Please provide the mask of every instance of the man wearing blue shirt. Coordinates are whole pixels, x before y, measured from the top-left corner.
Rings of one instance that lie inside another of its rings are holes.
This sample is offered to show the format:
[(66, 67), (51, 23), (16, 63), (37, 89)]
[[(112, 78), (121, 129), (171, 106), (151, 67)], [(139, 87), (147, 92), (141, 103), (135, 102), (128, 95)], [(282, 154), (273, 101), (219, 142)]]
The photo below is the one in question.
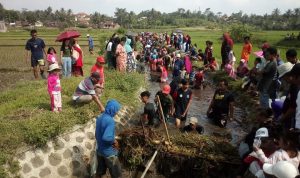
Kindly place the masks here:
[(108, 101), (106, 106), (105, 111), (103, 114), (98, 116), (96, 120), (96, 126), (95, 135), (97, 143), (97, 158), (98, 164), (97, 171), (96, 173), (97, 177), (101, 177), (106, 174), (106, 170), (109, 169), (110, 174), (112, 178), (118, 178), (122, 177), (121, 165), (120, 164), (118, 157), (118, 143), (116, 139), (115, 141), (115, 124), (114, 117), (118, 112), (119, 111), (121, 106), (120, 105), (116, 100), (112, 100)]
[(94, 44), (93, 39), (88, 33), (87, 35), (89, 48), (90, 55), (91, 53), (93, 56), (93, 52)]
[[(45, 46), (45, 44), (43, 40), (37, 37), (37, 31), (32, 29), (30, 33), (32, 38), (27, 41), (25, 48), (27, 51), (27, 56), (26, 60), (27, 64), (29, 61), (30, 53), (31, 51), (31, 66), (32, 66), (35, 79), (38, 79), (38, 72), (39, 70), (42, 77), (43, 78), (45, 78), (44, 73), (44, 65), (45, 67), (44, 58), (44, 53), (46, 57)], [(38, 67), (39, 65), (39, 69)]]

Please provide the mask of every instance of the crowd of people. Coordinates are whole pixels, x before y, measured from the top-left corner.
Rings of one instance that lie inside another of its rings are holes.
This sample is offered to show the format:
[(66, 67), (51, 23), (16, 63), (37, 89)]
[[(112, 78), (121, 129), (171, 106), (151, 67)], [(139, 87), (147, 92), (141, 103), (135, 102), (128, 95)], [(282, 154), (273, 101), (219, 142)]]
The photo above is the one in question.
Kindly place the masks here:
[[(296, 177), (299, 173), (298, 169), (300, 158), (299, 152), (300, 106), (300, 66), (295, 48), (286, 51), (286, 62), (283, 62), (277, 49), (266, 42), (261, 46), (261, 51), (253, 52), (250, 37), (245, 35), (241, 56), (237, 57), (234, 52), (234, 43), (228, 32), (224, 33), (221, 48), (221, 63), (219, 69), (212, 41), (206, 41), (206, 49), (197, 49), (197, 44), (192, 45), (192, 38), (187, 34), (180, 32), (168, 34), (144, 32), (134, 36), (129, 35), (120, 37), (114, 33), (107, 43), (105, 49), (105, 57), (99, 56), (96, 60), (96, 64), (92, 67), (90, 75), (78, 85), (72, 98), (75, 103), (87, 103), (94, 101), (103, 114), (98, 116), (96, 123), (96, 133), (98, 160), (101, 164), (97, 172), (98, 176), (103, 175), (108, 167), (112, 177), (120, 177), (121, 173), (117, 153), (118, 144), (115, 138), (114, 123), (112, 119), (120, 109), (120, 104), (115, 100), (108, 101), (105, 109), (99, 98), (103, 92), (105, 86), (104, 79), (104, 65), (108, 64), (108, 69), (116, 70), (122, 73), (131, 72), (149, 72), (157, 77), (156, 81), (161, 83), (162, 89), (155, 94), (155, 99), (152, 103), (149, 98), (151, 94), (148, 90), (140, 94), (141, 100), (145, 105), (141, 120), (142, 124), (156, 127), (162, 122), (173, 124), (183, 132), (194, 132), (202, 134), (204, 129), (195, 117), (187, 118), (194, 92), (198, 89), (205, 88), (205, 77), (207, 73), (222, 70), (233, 80), (243, 80), (242, 90), (252, 96), (260, 98), (256, 114), (257, 121), (253, 121), (253, 128), (241, 143), (239, 150), (242, 161), (238, 177), (242, 177), (247, 171), (260, 178), (267, 177), (271, 175), (282, 178)], [(59, 80), (60, 64), (63, 64), (63, 73), (64, 77), (75, 76), (83, 76), (82, 67), (82, 50), (73, 38), (63, 41), (61, 49), (61, 61), (56, 58), (55, 48), (49, 48), (47, 53), (48, 71), (48, 90), (51, 100), (51, 110), (61, 112), (61, 89)], [(227, 122), (234, 120), (234, 114), (235, 96), (231, 90), (226, 79), (222, 79), (218, 84), (206, 114), (217, 126), (226, 127)], [(40, 74), (44, 75), (44, 67), (42, 62), (45, 45), (43, 41), (36, 37), (36, 31), (31, 31), (32, 38), (27, 42), (26, 49), (32, 51), (31, 62), (35, 77), (39, 76), (37, 66), (40, 66)], [(255, 55), (254, 67), (249, 68), (250, 56)], [(193, 65), (193, 61), (199, 61), (203, 63), (202, 67)], [(74, 63), (74, 56), (78, 56)], [(240, 63), (235, 66), (236, 60)], [(90, 52), (94, 51), (90, 48)]]

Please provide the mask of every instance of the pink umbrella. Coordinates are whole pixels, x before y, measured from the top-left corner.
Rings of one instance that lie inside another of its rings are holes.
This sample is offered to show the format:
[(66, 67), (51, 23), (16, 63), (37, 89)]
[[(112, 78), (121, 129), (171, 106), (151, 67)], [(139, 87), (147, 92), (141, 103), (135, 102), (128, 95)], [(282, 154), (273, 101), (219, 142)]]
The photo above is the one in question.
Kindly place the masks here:
[(77, 31), (66, 31), (64, 32), (63, 32), (59, 35), (57, 36), (56, 41), (60, 41), (60, 42), (64, 40), (72, 38), (76, 38), (80, 36), (80, 33)]

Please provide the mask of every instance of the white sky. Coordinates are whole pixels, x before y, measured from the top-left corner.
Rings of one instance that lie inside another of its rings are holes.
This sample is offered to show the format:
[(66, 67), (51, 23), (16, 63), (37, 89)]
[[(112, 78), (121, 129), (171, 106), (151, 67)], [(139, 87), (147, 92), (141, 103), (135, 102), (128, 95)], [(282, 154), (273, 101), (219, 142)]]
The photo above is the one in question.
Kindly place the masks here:
[(5, 9), (11, 9), (22, 10), (23, 7), (29, 10), (46, 9), (49, 5), (55, 10), (60, 8), (71, 9), (75, 12), (81, 12), (92, 13), (96, 11), (107, 15), (113, 16), (116, 8), (126, 8), (127, 12), (132, 11), (138, 13), (143, 10), (149, 10), (153, 8), (162, 12), (171, 12), (175, 11), (180, 8), (188, 9), (192, 11), (201, 9), (202, 13), (206, 8), (211, 8), (212, 11), (216, 13), (220, 11), (229, 15), (233, 12), (237, 12), (241, 9), (244, 13), (251, 14), (251, 13), (260, 14), (271, 13), (274, 8), (279, 8), (281, 12), (285, 12), (288, 9), (300, 8), (300, 0), (0, 0)]

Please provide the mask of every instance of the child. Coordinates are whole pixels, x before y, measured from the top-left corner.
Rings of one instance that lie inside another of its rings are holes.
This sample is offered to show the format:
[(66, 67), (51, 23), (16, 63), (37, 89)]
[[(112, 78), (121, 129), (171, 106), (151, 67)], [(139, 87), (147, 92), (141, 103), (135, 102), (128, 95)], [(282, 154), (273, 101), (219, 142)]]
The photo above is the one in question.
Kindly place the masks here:
[(259, 159), (262, 163), (266, 163), (275, 164), (280, 161), (287, 161), (291, 163), (296, 167), (294, 168), (298, 168), (300, 160), (300, 153), (298, 149), (297, 150), (298, 144), (298, 136), (294, 133), (289, 132), (283, 135), (280, 135), (279, 141), (279, 145), (280, 149), (276, 151), (271, 155), (268, 157), (266, 157), (262, 149), (259, 148), (255, 146), (253, 148)]
[(241, 59), (240, 62), (239, 66), (237, 68), (237, 76), (241, 78), (243, 78), (247, 75), (249, 71), (246, 60), (245, 59)]
[(212, 48), (213, 42), (209, 41), (206, 41), (205, 57), (205, 58), (208, 64), (209, 63), (210, 63), (212, 59), (213, 55), (213, 46)]
[(49, 68), (48, 73), (49, 71), (48, 80), (48, 92), (50, 96), (51, 104), (51, 111), (56, 112), (60, 112), (62, 109), (61, 89), (59, 75), (61, 68), (57, 65), (59, 64), (55, 63), (49, 66)]
[(196, 66), (192, 66), (192, 70), (190, 74), (189, 75), (189, 82), (192, 87), (194, 84), (194, 83), (196, 72), (197, 67)]
[(218, 65), (216, 60), (215, 57), (212, 57), (211, 62), (205, 66), (206, 68), (214, 72), (215, 71), (218, 69)]
[(199, 68), (196, 73), (195, 76), (195, 78), (194, 87), (192, 88), (196, 89), (200, 89), (202, 84), (204, 80), (204, 74), (202, 69), (200, 68)]
[(96, 64), (92, 67), (91, 72), (91, 74), (95, 72), (99, 73), (100, 77), (100, 79), (98, 83), (98, 84), (95, 85), (95, 90), (97, 95), (100, 96), (102, 95), (104, 88), (105, 79), (104, 74), (104, 67), (105, 61), (103, 57), (102, 56), (98, 56), (100, 57), (97, 57)]
[(145, 104), (144, 111), (144, 113), (142, 115), (142, 120), (143, 118), (142, 122), (147, 122), (147, 124), (152, 126), (153, 124), (154, 126), (154, 122), (156, 113), (154, 104), (149, 101), (149, 98), (151, 94), (149, 91), (145, 91), (140, 94), (142, 102)]
[(158, 68), (161, 73), (160, 78), (160, 82), (163, 83), (167, 82), (168, 78), (168, 72), (165, 66), (160, 63), (162, 62), (158, 63)]
[(231, 59), (231, 61), (228, 62), (230, 63), (225, 64), (225, 71), (229, 76), (230, 77), (234, 79), (236, 78), (236, 76), (234, 70), (234, 63)]
[(181, 79), (185, 79), (185, 77), (187, 73), (185, 66), (182, 66), (180, 72), (180, 77)]
[(48, 66), (50, 66), (52, 64), (57, 63), (56, 51), (53, 47), (49, 47), (47, 53), (47, 58)]

